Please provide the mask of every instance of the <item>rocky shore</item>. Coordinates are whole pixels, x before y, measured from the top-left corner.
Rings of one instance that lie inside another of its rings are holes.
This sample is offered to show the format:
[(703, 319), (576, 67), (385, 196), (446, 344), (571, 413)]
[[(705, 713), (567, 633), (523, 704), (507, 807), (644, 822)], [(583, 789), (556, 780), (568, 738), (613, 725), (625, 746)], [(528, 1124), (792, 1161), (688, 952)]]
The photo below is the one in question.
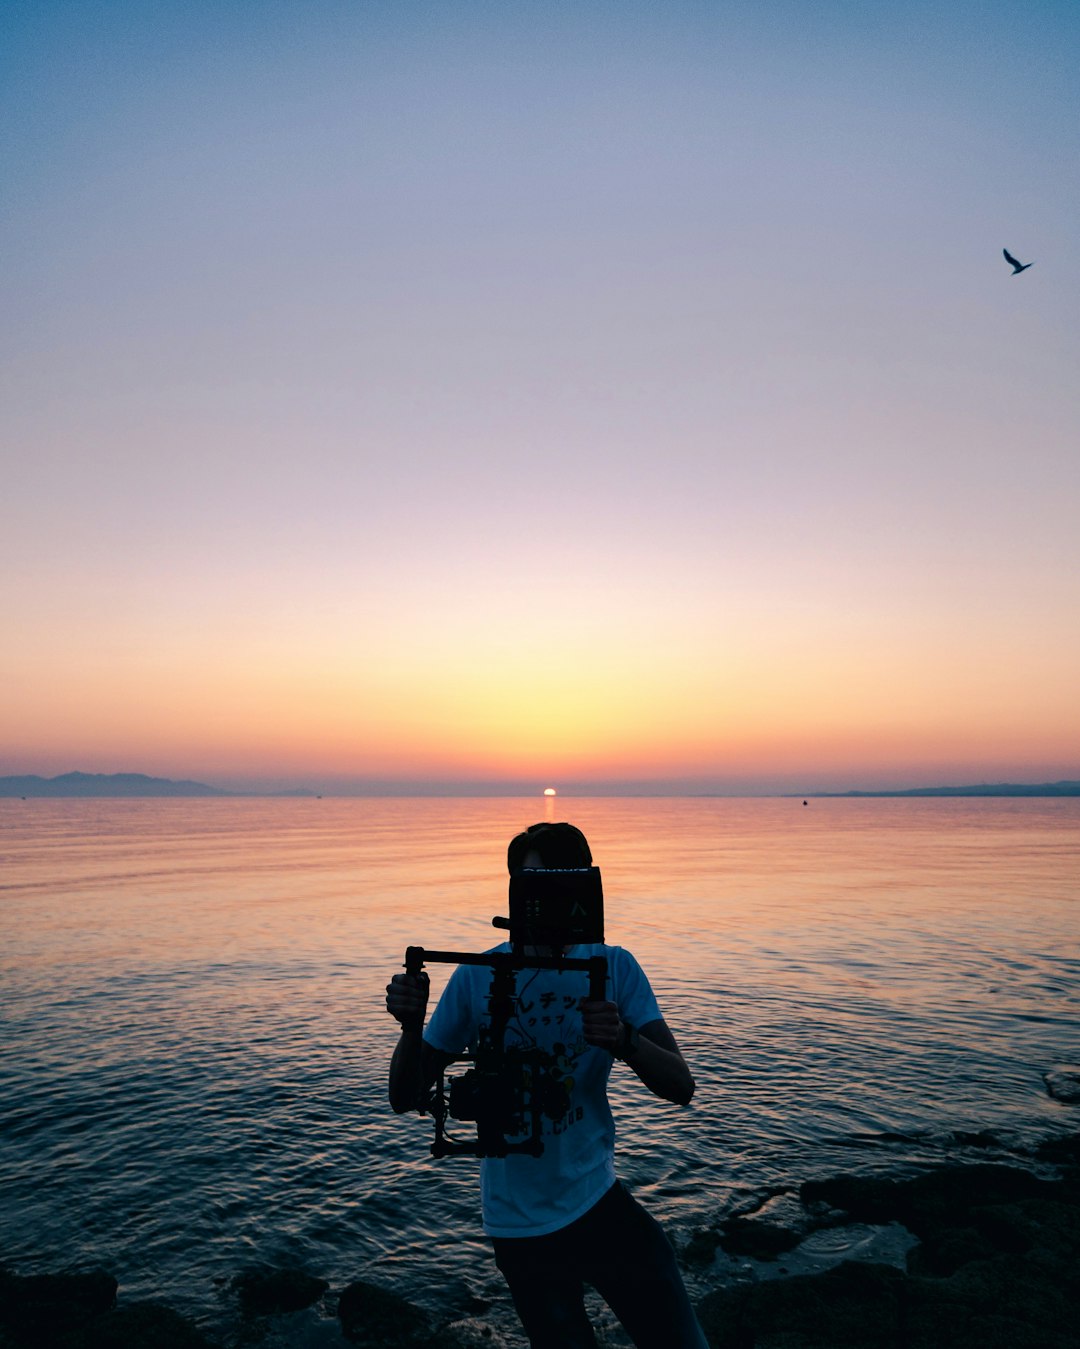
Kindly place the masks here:
[[(1052, 1179), (1019, 1165), (981, 1164), (946, 1166), (903, 1179), (842, 1176), (801, 1186), (797, 1207), (780, 1222), (766, 1210), (732, 1217), (694, 1232), (680, 1253), (686, 1267), (704, 1274), (740, 1258), (751, 1273), (703, 1296), (698, 1305), (700, 1320), (714, 1349), (1029, 1349), (1075, 1349), (1080, 1340), (1080, 1135), (1044, 1143), (1033, 1160), (1041, 1172), (1054, 1167)], [(440, 1324), (399, 1294), (360, 1279), (334, 1291), (325, 1280), (301, 1270), (265, 1269), (241, 1271), (229, 1289), (236, 1313), (232, 1330), (216, 1338), (165, 1304), (124, 1301), (115, 1278), (105, 1272), (22, 1275), (0, 1267), (0, 1349), (276, 1349), (287, 1346), (357, 1346), (361, 1349), (518, 1349), (519, 1344), (476, 1316)], [(903, 1232), (907, 1254), (900, 1266), (870, 1258), (848, 1259), (819, 1273), (799, 1273), (799, 1251), (821, 1235), (855, 1230)]]
[(948, 1166), (902, 1180), (842, 1176), (801, 1186), (799, 1197), (806, 1227), (800, 1232), (743, 1219), (729, 1220), (713, 1233), (698, 1231), (686, 1254), (699, 1260), (710, 1242), (780, 1262), (813, 1232), (844, 1224), (900, 1225), (913, 1239), (903, 1268), (871, 1261), (847, 1261), (822, 1273), (763, 1280), (710, 1293), (697, 1306), (709, 1343), (723, 1349), (1029, 1349), (1076, 1349), (1080, 1341), (1080, 1135), (1042, 1145), (1036, 1161), (1056, 1165), (1057, 1179), (1047, 1180), (1020, 1166), (988, 1164)]

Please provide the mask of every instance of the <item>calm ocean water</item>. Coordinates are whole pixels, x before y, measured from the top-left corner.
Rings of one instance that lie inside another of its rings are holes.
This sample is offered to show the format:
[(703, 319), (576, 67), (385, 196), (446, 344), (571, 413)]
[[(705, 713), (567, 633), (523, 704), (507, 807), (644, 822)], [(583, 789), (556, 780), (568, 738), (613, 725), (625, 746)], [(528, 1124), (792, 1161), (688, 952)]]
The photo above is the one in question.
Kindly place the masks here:
[[(498, 941), (489, 918), (505, 911), (505, 845), (513, 832), (545, 814), (543, 802), (519, 799), (258, 800), (0, 801), (0, 1258), (21, 1272), (102, 1265), (120, 1278), (123, 1297), (161, 1297), (228, 1338), (234, 1274), (254, 1262), (301, 1265), (339, 1288), (356, 1277), (376, 1280), (447, 1316), (493, 1300), (488, 1318), (507, 1331), (515, 1324), (480, 1230), (475, 1161), (429, 1159), (430, 1121), (392, 1116), (385, 1099), (386, 1066), (396, 1038), (382, 991), (408, 944), (481, 951)], [(880, 1171), (970, 1155), (963, 1135), (990, 1130), (998, 1144), (988, 1155), (1024, 1154), (1044, 1137), (1077, 1130), (1080, 1114), (1048, 1096), (1041, 1073), (1080, 1057), (1080, 800), (835, 800), (561, 799), (557, 813), (585, 829), (605, 877), (608, 939), (637, 954), (699, 1083), (690, 1109), (657, 1102), (618, 1064), (612, 1078), (620, 1173), (677, 1240), (757, 1193), (843, 1170)], [(448, 971), (432, 968), (436, 994)]]

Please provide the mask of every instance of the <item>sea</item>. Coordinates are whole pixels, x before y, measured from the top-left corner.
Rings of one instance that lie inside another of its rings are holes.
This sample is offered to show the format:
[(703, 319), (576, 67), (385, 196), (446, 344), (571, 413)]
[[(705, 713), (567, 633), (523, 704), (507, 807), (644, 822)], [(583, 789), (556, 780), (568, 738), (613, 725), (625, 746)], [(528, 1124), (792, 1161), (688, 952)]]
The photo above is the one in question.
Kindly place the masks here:
[[(1049, 1094), (1046, 1075), (1080, 1060), (1080, 799), (558, 798), (0, 800), (0, 1261), (18, 1273), (106, 1268), (120, 1280), (120, 1297), (169, 1303), (224, 1343), (253, 1342), (240, 1324), (233, 1279), (246, 1268), (298, 1266), (340, 1288), (360, 1278), (407, 1296), (440, 1321), (477, 1314), (515, 1345), (523, 1343), (480, 1226), (476, 1159), (431, 1157), (431, 1118), (393, 1115), (386, 1098), (387, 1067), (397, 1036), (383, 999), (408, 946), (480, 952), (501, 940), (490, 919), (507, 911), (506, 844), (514, 833), (540, 818), (568, 819), (586, 831), (604, 878), (607, 940), (636, 954), (698, 1084), (688, 1108), (654, 1099), (624, 1065), (615, 1064), (611, 1085), (619, 1175), (682, 1247), (694, 1231), (814, 1179), (845, 1172), (892, 1175), (961, 1160), (1030, 1160), (1040, 1141), (1078, 1131), (1080, 1107)], [(276, 1345), (341, 1343), (328, 1317), (302, 1313), (275, 1328)], [(731, 1276), (720, 1264), (687, 1272), (695, 1296)], [(435, 1000), (451, 967), (430, 967)]]

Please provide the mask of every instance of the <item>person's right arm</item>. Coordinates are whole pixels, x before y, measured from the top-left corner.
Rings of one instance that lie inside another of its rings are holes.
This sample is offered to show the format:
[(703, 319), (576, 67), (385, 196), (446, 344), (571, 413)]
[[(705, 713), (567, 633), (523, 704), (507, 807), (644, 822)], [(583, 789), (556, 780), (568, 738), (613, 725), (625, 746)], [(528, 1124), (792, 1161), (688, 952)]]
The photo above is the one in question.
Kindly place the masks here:
[(431, 1087), (447, 1064), (453, 1061), (453, 1056), (438, 1050), (425, 1042), (422, 1035), (428, 995), (428, 978), (425, 972), (418, 975), (396, 974), (387, 986), (386, 1006), (389, 1013), (400, 1023), (401, 1034), (392, 1058), (389, 1077), (389, 1098), (392, 1109), (397, 1113), (418, 1109), (425, 1100)]

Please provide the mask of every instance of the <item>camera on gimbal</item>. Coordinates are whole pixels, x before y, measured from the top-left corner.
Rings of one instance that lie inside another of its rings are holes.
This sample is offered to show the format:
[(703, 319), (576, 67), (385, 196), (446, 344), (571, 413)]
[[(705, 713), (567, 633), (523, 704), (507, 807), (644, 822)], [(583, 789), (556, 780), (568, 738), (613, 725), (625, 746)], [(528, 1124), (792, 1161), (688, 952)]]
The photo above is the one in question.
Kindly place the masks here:
[[(431, 1154), (436, 1157), (459, 1155), (501, 1157), (520, 1152), (539, 1157), (543, 1151), (543, 1120), (560, 1120), (568, 1105), (568, 1091), (557, 1057), (540, 1048), (505, 1045), (506, 1028), (517, 1011), (516, 975), (523, 969), (582, 970), (589, 974), (589, 999), (604, 1000), (608, 964), (605, 957), (572, 958), (562, 953), (574, 945), (603, 943), (603, 895), (599, 867), (564, 869), (522, 869), (510, 875), (509, 918), (495, 917), (492, 926), (510, 931), (510, 952), (471, 953), (436, 951), (414, 946), (406, 949), (406, 972), (418, 975), (426, 963), (485, 965), (493, 970), (488, 996), (488, 1018), (480, 1024), (475, 1052), (460, 1055), (459, 1060), (473, 1064), (463, 1075), (448, 1080), (441, 1073), (427, 1104), (436, 1125)], [(446, 1119), (477, 1124), (475, 1139), (452, 1138), (445, 1129)]]

